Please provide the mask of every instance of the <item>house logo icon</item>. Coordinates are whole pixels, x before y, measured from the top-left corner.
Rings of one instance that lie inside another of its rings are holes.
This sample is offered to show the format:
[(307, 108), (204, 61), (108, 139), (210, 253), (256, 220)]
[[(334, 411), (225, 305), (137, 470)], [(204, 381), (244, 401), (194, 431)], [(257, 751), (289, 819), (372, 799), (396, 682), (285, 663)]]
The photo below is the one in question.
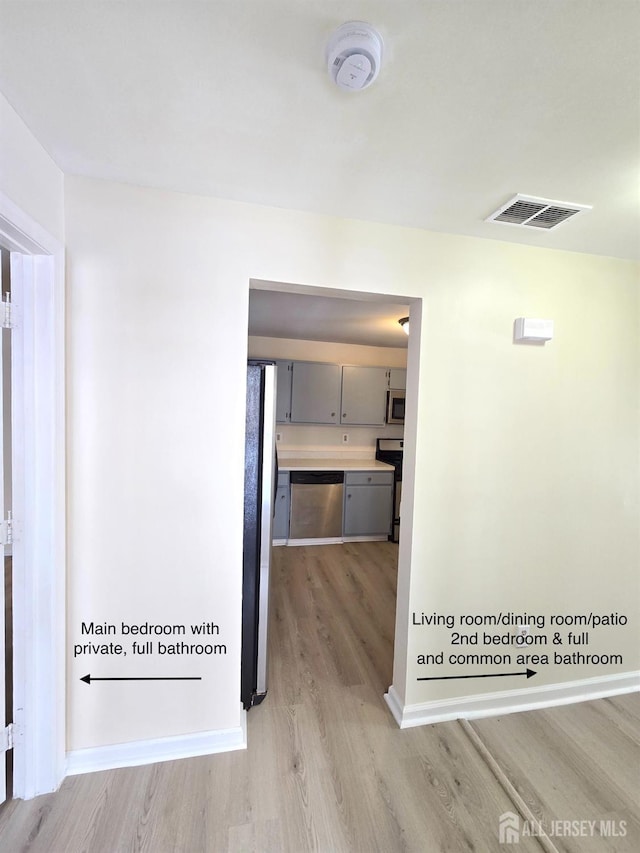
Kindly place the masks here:
[(519, 816), (512, 812), (508, 811), (499, 816), (499, 840), (500, 844), (515, 844), (519, 843), (520, 833), (520, 820)]

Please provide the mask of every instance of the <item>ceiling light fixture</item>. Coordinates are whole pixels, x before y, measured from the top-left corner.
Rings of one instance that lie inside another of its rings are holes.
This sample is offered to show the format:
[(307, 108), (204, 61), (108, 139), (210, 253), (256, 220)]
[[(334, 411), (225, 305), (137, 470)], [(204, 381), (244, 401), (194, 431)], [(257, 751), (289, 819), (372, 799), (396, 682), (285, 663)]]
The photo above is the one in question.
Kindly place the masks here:
[(338, 27), (332, 35), (327, 48), (327, 63), (330, 77), (338, 87), (346, 91), (357, 91), (368, 87), (376, 78), (380, 70), (383, 44), (381, 36), (370, 24), (358, 21), (350, 21)]
[(409, 320), (411, 319), (407, 316), (402, 318), (398, 320), (398, 322), (401, 326), (406, 334), (409, 335)]

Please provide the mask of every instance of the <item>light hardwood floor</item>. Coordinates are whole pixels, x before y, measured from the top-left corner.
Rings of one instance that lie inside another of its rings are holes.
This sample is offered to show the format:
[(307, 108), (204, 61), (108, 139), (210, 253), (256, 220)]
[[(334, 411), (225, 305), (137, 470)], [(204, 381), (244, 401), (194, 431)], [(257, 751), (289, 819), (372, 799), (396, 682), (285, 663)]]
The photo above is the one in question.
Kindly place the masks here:
[[(4, 623), (5, 675), (6, 679), (4, 718), (7, 724), (13, 721), (13, 626), (12, 597), (13, 581), (12, 570), (12, 556), (5, 556), (3, 561), (4, 605)], [(7, 796), (11, 797), (12, 785), (13, 752), (8, 752), (6, 760), (6, 786)]]
[[(397, 547), (390, 542), (275, 549), (269, 696), (248, 714), (249, 748), (245, 751), (67, 778), (59, 792), (27, 802), (9, 802), (0, 813), (0, 850), (4, 853), (134, 853), (216, 853), (226, 851), (361, 853), (497, 851), (501, 850), (600, 853), (640, 851), (638, 805), (640, 754), (640, 696), (636, 695), (466, 723), (454, 722), (399, 731), (381, 697), (391, 682)], [(543, 839), (524, 836), (512, 847), (498, 844), (499, 815), (517, 810), (516, 801), (537, 820), (626, 820), (625, 838), (558, 837)]]

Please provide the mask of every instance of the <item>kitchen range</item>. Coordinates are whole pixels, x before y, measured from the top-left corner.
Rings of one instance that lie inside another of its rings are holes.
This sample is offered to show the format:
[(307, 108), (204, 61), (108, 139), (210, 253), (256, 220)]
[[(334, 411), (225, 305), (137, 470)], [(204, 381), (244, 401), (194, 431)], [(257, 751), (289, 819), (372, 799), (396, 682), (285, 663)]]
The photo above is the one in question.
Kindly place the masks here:
[(376, 442), (376, 459), (394, 466), (393, 517), (393, 528), (392, 541), (399, 542), (400, 512), (402, 488), (403, 454), (403, 439), (382, 438), (378, 438)]

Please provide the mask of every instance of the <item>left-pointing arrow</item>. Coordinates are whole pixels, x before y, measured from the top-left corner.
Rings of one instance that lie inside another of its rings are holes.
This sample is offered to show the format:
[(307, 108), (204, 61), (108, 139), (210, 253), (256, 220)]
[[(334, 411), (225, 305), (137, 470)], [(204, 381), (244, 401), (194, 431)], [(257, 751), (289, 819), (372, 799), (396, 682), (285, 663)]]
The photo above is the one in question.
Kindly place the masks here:
[(95, 681), (150, 681), (181, 680), (202, 680), (202, 677), (95, 677), (88, 674), (80, 678), (80, 680), (88, 684), (90, 684)]

